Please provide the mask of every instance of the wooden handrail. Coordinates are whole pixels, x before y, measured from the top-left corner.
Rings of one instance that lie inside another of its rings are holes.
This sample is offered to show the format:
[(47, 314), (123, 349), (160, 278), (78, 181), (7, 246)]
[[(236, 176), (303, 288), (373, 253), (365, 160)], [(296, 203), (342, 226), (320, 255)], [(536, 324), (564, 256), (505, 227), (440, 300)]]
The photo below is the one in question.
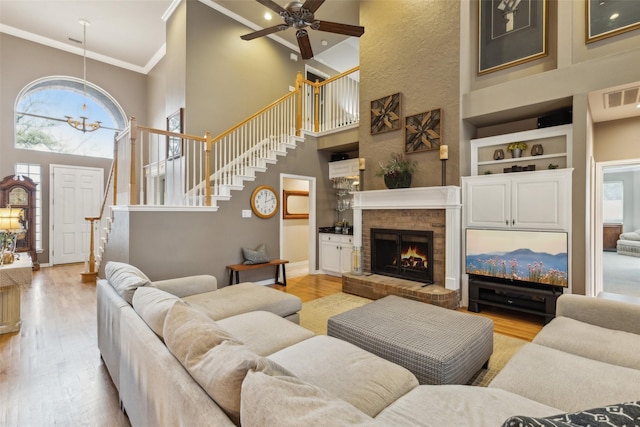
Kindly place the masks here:
[(201, 142), (206, 142), (206, 137), (177, 133), (158, 129), (144, 126), (137, 125), (137, 130), (145, 131), (156, 134), (183, 139), (189, 139)]
[(214, 144), (216, 143), (236, 130), (249, 122), (275, 106), (285, 101), (291, 97), (296, 95), (297, 93), (295, 90), (283, 96), (257, 112), (250, 116), (246, 119), (240, 122), (226, 131), (220, 134), (214, 138), (211, 139)]
[(348, 75), (357, 71), (359, 71), (360, 66), (356, 66), (356, 67), (336, 75), (328, 78), (321, 82), (313, 82), (309, 80), (303, 78), (303, 82), (308, 84), (312, 86), (323, 86), (340, 79)]

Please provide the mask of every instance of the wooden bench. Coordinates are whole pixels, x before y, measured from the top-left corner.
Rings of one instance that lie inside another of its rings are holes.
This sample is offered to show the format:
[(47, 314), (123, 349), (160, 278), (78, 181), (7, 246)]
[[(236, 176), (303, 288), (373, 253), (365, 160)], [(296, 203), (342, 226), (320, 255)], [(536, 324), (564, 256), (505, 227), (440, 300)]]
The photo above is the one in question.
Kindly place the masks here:
[[(229, 271), (229, 285), (233, 285), (233, 276), (235, 271), (235, 283), (238, 284), (240, 280), (239, 279), (239, 272), (262, 268), (270, 266), (275, 266), (275, 283), (281, 285), (286, 286), (286, 277), (285, 264), (290, 262), (287, 260), (279, 259), (275, 259), (266, 263), (254, 264), (241, 264), (227, 265), (226, 267)], [(283, 281), (279, 283), (279, 273), (280, 265), (282, 270), (282, 275)]]

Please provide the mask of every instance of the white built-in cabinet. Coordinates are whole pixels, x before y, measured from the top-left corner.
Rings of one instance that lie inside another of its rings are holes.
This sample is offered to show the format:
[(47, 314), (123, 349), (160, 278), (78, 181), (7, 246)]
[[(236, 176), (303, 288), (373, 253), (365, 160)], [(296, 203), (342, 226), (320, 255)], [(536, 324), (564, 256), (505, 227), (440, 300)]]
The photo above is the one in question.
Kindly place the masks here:
[(351, 257), (353, 246), (353, 236), (327, 233), (319, 233), (320, 239), (320, 269), (327, 274), (339, 276), (351, 270)]
[(463, 177), (463, 195), (466, 227), (477, 228), (569, 230), (570, 226), (572, 169), (557, 169), (542, 171)]

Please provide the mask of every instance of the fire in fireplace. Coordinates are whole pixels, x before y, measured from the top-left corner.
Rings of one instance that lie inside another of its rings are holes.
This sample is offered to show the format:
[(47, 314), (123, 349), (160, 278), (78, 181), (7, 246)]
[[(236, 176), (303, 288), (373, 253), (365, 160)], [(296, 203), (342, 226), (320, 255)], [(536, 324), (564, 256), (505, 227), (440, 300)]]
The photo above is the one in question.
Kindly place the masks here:
[(426, 284), (433, 284), (433, 231), (425, 231), (381, 229), (371, 229), (371, 273), (384, 275), (422, 282)]

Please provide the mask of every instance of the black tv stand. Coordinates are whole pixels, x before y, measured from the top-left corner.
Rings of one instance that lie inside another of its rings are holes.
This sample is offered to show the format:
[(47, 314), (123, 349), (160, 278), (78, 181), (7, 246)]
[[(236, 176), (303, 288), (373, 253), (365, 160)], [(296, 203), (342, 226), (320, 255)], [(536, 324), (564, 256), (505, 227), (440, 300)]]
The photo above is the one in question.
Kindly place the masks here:
[(487, 279), (469, 276), (469, 305), (468, 310), (474, 312), (480, 312), (482, 306), (493, 306), (530, 314), (542, 316), (545, 324), (555, 317), (556, 307), (556, 300), (562, 293), (562, 287), (546, 286), (541, 286), (537, 287), (520, 284), (515, 284), (496, 282)]

